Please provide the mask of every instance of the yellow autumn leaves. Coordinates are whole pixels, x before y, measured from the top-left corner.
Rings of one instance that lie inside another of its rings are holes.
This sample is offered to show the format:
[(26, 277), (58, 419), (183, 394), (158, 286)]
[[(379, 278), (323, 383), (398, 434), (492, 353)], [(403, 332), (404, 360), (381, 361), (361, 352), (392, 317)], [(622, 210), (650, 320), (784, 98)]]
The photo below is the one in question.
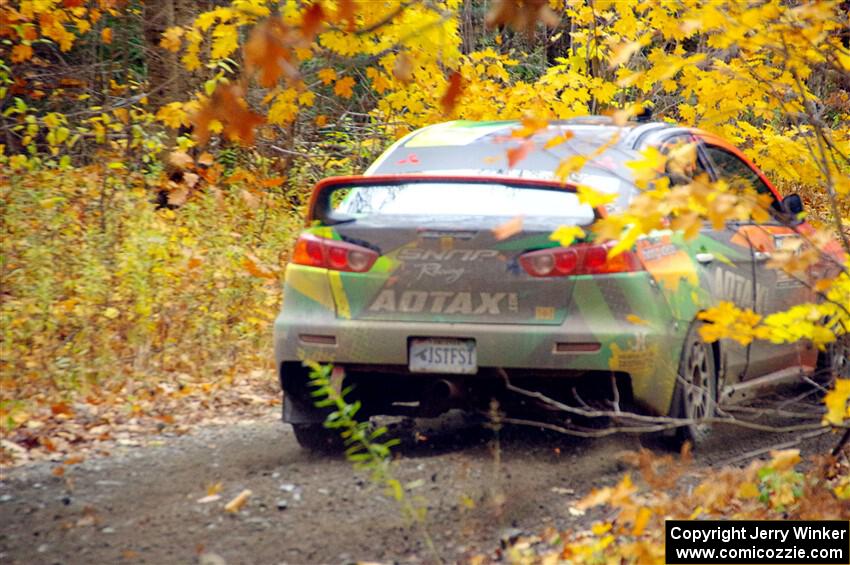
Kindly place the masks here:
[[(847, 329), (850, 325), (850, 315), (847, 310), (850, 300), (850, 278), (846, 270), (833, 279), (829, 281), (829, 287), (822, 293), (824, 300), (818, 303), (802, 304), (793, 307), (786, 311), (774, 313), (764, 317), (746, 308), (741, 308), (730, 302), (723, 301), (699, 314), (699, 319), (710, 323), (701, 327), (701, 336), (709, 342), (721, 339), (732, 339), (743, 345), (749, 344), (755, 339), (763, 339), (778, 343), (787, 343), (805, 339), (811, 341), (822, 350), (841, 339), (847, 339)], [(847, 262), (844, 269), (850, 269), (850, 262)]]

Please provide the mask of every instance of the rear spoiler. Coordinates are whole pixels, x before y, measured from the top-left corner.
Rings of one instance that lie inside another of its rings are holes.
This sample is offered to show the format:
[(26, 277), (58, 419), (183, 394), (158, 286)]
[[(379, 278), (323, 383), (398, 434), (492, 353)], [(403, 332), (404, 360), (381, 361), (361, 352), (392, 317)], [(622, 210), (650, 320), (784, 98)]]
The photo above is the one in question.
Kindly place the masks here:
[[(305, 222), (309, 226), (315, 221), (319, 221), (326, 225), (344, 223), (352, 219), (344, 217), (332, 217), (331, 193), (343, 187), (376, 186), (432, 182), (447, 182), (485, 184), (501, 184), (514, 187), (524, 187), (556, 191), (576, 192), (577, 186), (572, 183), (561, 183), (555, 180), (533, 179), (494, 175), (474, 175), (397, 174), (393, 175), (380, 175), (368, 176), (360, 175), (329, 177), (318, 182), (313, 189)], [(600, 212), (597, 208), (595, 215), (600, 218)]]

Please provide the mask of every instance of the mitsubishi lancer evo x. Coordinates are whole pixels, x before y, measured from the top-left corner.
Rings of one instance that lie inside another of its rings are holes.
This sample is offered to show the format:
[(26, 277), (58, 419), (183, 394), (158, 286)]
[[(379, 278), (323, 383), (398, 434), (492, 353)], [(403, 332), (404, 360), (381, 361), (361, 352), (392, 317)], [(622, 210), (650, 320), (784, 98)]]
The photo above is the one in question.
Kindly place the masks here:
[[(362, 176), (327, 178), (314, 188), (305, 231), (297, 240), (285, 278), (283, 305), (275, 324), (275, 354), (284, 396), (283, 415), (303, 447), (323, 448), (337, 432), (323, 428), (327, 411), (314, 406), (305, 360), (333, 364), (362, 405), (360, 416), (383, 415), (433, 416), (452, 408), (481, 411), (495, 397), (505, 396), (505, 381), (569, 402), (595, 393), (611, 395), (645, 413), (697, 418), (713, 415), (717, 402), (749, 397), (764, 385), (802, 377), (828, 362), (836, 372), (847, 374), (847, 346), (834, 348), (825, 356), (806, 342), (777, 345), (758, 340), (745, 347), (728, 340), (708, 345), (699, 335), (697, 313), (726, 300), (766, 315), (815, 298), (807, 283), (766, 266), (766, 258), (810, 227), (794, 220), (803, 209), (797, 194), (782, 199), (766, 177), (734, 147), (710, 134), (665, 123), (632, 123), (619, 127), (606, 118), (591, 117), (553, 123), (530, 138), (534, 148), (511, 169), (505, 156), (518, 122), (450, 122), (419, 129), (393, 145)], [(609, 245), (584, 239), (564, 248), (549, 237), (560, 226), (587, 227), (611, 209), (623, 209), (637, 192), (625, 163), (639, 159), (641, 150), (653, 146), (664, 152), (682, 143), (696, 144), (694, 172), (713, 179), (742, 180), (772, 199), (777, 221), (759, 225), (735, 220), (719, 231), (706, 224), (697, 237), (688, 240), (670, 230), (640, 239), (628, 252), (608, 258)], [(580, 203), (575, 190), (580, 183), (617, 196), (607, 211)], [(592, 155), (597, 156), (564, 184), (553, 176), (558, 163), (572, 155)], [(680, 428), (680, 439), (699, 440), (707, 427), (696, 423)], [(522, 227), (505, 236), (498, 228), (520, 217)], [(569, 141), (545, 148), (553, 136), (569, 137)]]

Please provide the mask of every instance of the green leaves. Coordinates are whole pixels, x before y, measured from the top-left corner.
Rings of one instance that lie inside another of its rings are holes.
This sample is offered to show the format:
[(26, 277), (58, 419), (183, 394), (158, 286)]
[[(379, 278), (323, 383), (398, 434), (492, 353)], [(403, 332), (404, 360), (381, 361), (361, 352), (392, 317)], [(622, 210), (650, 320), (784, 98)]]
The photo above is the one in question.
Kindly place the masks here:
[(427, 510), (415, 496), (413, 501), (407, 497), (407, 491), (421, 486), (422, 481), (413, 481), (405, 486), (393, 475), (391, 467), (392, 448), (400, 444), (398, 438), (383, 439), (388, 430), (383, 426), (374, 428), (366, 421), (359, 421), (355, 418), (361, 407), (360, 401), (349, 402), (345, 398), (353, 391), (352, 386), (340, 388), (342, 377), (341, 371), (335, 375), (333, 366), (329, 364), (323, 365), (307, 360), (304, 364), (310, 368), (310, 385), (313, 389), (311, 393), (316, 407), (332, 409), (324, 423), (327, 428), (337, 430), (344, 442), (346, 459), (357, 469), (369, 472), (370, 478), (373, 482), (383, 487), (387, 495), (391, 497), (398, 503), (405, 518), (417, 523), (423, 533), (426, 543), (439, 559), (434, 544), (424, 527)]

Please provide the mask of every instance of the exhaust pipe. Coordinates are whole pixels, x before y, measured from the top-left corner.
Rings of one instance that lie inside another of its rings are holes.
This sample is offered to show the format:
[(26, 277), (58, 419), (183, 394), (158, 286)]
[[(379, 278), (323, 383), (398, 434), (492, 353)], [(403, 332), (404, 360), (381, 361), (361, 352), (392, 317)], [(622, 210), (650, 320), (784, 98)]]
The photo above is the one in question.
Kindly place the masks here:
[(463, 396), (463, 392), (460, 386), (455, 382), (444, 379), (440, 379), (433, 384), (431, 392), (436, 399), (455, 400), (459, 399)]
[(465, 396), (464, 391), (456, 382), (444, 379), (439, 379), (427, 386), (425, 390), (425, 397), (421, 400), (420, 409), (420, 414), (425, 417), (436, 417), (452, 408), (454, 404)]

